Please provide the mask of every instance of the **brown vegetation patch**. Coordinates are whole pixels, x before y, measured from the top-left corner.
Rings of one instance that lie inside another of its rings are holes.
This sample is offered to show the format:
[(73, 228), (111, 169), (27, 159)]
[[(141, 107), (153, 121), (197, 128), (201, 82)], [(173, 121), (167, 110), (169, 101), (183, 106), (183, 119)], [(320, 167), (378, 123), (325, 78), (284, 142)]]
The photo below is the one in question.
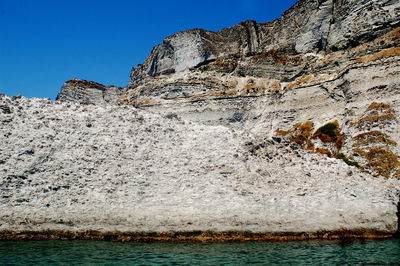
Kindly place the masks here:
[(389, 104), (381, 103), (374, 102), (372, 103), (368, 106), (367, 110), (374, 109), (388, 109), (392, 107)]
[(392, 37), (399, 37), (400, 39), (400, 27), (397, 28), (388, 33), (383, 36), (383, 37), (387, 38)]
[(330, 157), (332, 155), (330, 151), (328, 149), (322, 148), (316, 148), (315, 151), (315, 153), (318, 153), (326, 155)]
[(241, 91), (242, 93), (249, 94), (260, 93), (264, 93), (265, 91), (265, 87), (262, 85), (258, 85), (251, 83), (249, 83), (245, 85)]
[[(345, 134), (341, 133), (341, 130), (337, 121), (331, 122), (324, 125), (318, 129), (312, 135), (313, 127), (313, 123), (310, 121), (303, 123), (298, 123), (294, 125), (292, 129), (288, 130), (276, 130), (276, 134), (279, 136), (286, 136), (289, 140), (294, 142), (300, 145), (304, 149), (312, 151), (315, 153), (323, 154), (334, 158), (343, 160), (347, 164), (351, 166), (355, 166), (361, 168), (358, 162), (350, 160), (345, 154), (339, 152), (344, 144), (345, 138)], [(322, 143), (330, 145), (324, 145), (321, 147), (315, 147), (313, 140), (317, 138), (320, 139)], [(336, 148), (332, 148), (332, 144), (334, 144)]]
[(270, 88), (275, 89), (280, 89), (281, 87), (281, 83), (279, 81), (276, 81), (272, 82), (269, 86)]
[(307, 139), (306, 144), (306, 150), (313, 151), (314, 151), (314, 149), (315, 147), (313, 142), (309, 139)]
[(259, 60), (267, 58), (271, 58), (272, 59), (277, 63), (285, 65), (289, 63), (298, 64), (304, 61), (303, 60), (301, 57), (297, 56), (291, 56), (279, 55), (279, 52), (276, 50), (270, 50), (270, 51), (255, 55), (252, 58), (255, 60)]
[(209, 94), (217, 97), (226, 96), (234, 96), (238, 94), (238, 91), (235, 89), (229, 89), (231, 90), (227, 90), (217, 91), (209, 93)]
[(304, 146), (305, 144), (307, 148), (310, 148), (311, 144), (309, 141), (309, 139), (313, 130), (313, 122), (311, 121), (307, 121), (303, 123), (296, 123), (293, 127), (293, 128), (287, 131), (277, 129), (276, 132), (277, 135), (284, 136), (290, 134), (289, 139), (294, 142), (298, 144)]
[(291, 131), (292, 130), (284, 130), (276, 129), (276, 135), (279, 136), (284, 136), (288, 135)]
[(338, 239), (344, 240), (351, 239), (382, 239), (392, 237), (394, 233), (361, 228), (352, 230), (321, 231), (313, 232), (267, 232), (263, 233), (243, 231), (199, 231), (177, 232), (102, 232), (93, 230), (81, 231), (48, 230), (38, 231), (16, 231), (6, 230), (0, 231), (0, 241), (33, 240), (87, 240), (102, 241), (125, 242), (235, 242), (258, 241), (295, 241), (317, 239), (337, 240)]
[(343, 146), (345, 138), (345, 134), (340, 134), (337, 138), (336, 143), (335, 141), (335, 145), (339, 151)]
[(400, 27), (399, 27), (395, 29), (378, 38), (371, 42), (365, 43), (354, 48), (349, 51), (355, 53), (353, 52), (367, 51), (367, 49), (373, 47), (373, 48), (377, 48), (382, 46), (386, 44), (397, 44), (400, 40)]
[(75, 87), (88, 88), (92, 88), (102, 90), (106, 90), (107, 87), (103, 85), (93, 81), (89, 81), (76, 79), (72, 79), (65, 82), (65, 83), (70, 86)]
[(400, 166), (400, 164), (398, 156), (390, 151), (384, 149), (378, 148), (373, 148), (366, 152), (365, 154), (365, 158), (370, 162), (366, 165), (368, 166), (375, 170), (378, 174), (388, 178), (395, 169), (396, 168)]
[(334, 139), (328, 135), (323, 133), (319, 133), (315, 135), (314, 136), (313, 138), (317, 137), (324, 143), (329, 143), (334, 142)]
[(377, 60), (394, 56), (396, 56), (400, 55), (400, 47), (392, 47), (376, 53), (374, 54), (362, 57), (355, 60), (354, 63), (366, 63)]
[(363, 150), (359, 148), (354, 148), (352, 149), (354, 153), (356, 153), (361, 156), (365, 156), (366, 152)]
[(379, 131), (372, 131), (368, 132), (362, 133), (352, 138), (356, 141), (353, 145), (353, 147), (359, 146), (368, 145), (373, 143), (374, 144), (380, 143), (390, 145), (394, 145), (398, 144), (394, 141), (390, 139), (388, 135)]
[(286, 86), (287, 89), (292, 89), (297, 87), (301, 87), (300, 86), (305, 84), (311, 80), (313, 76), (312, 75), (309, 75), (305, 76)]
[(228, 59), (219, 58), (221, 59), (217, 59), (213, 64), (216, 66), (223, 68), (229, 68), (233, 66), (235, 64), (230, 60), (226, 60)]
[(364, 130), (370, 130), (359, 134), (352, 138), (354, 142), (352, 146), (353, 148), (353, 152), (357, 153), (366, 160), (366, 168), (367, 168), (374, 173), (387, 178), (390, 177), (400, 177), (397, 173), (400, 167), (398, 155), (394, 154), (390, 149), (390, 147), (398, 144), (393, 140), (391, 140), (387, 134), (377, 130), (371, 130), (372, 129), (377, 127), (382, 128), (393, 123), (397, 119), (395, 115), (395, 111), (389, 104), (373, 102), (368, 107), (366, 111), (360, 119), (356, 123), (352, 123), (352, 125), (356, 125), (357, 128)]
[(400, 170), (400, 164), (398, 156), (388, 149), (385, 149), (381, 147), (372, 148), (365, 150), (358, 148), (353, 148), (353, 152), (357, 153), (365, 158), (369, 162), (365, 165), (368, 167), (379, 175), (388, 178), (392, 175), (395, 179), (400, 177), (398, 174)]
[[(300, 136), (300, 138), (304, 140), (308, 139), (311, 135), (312, 130), (313, 132), (314, 127), (314, 123), (310, 121), (307, 121), (303, 123), (298, 123), (294, 125), (295, 129), (299, 132), (298, 136)], [(299, 137), (294, 137), (297, 138)]]
[(390, 114), (374, 115), (369, 115), (361, 118), (357, 123), (361, 125), (366, 123), (369, 124), (373, 124), (378, 122), (383, 124), (383, 123), (388, 121), (391, 120), (395, 120), (396, 118), (394, 114), (388, 113)]
[(345, 137), (346, 136), (339, 131), (341, 131), (338, 122), (335, 120), (336, 121), (332, 122), (326, 124), (321, 127), (313, 134), (312, 139), (318, 138), (324, 143), (335, 143), (336, 148), (339, 150), (342, 148)]
[(154, 100), (150, 98), (138, 98), (136, 99), (132, 101), (131, 101), (133, 105), (137, 106), (150, 105), (154, 104)]
[[(383, 55), (379, 53), (385, 53), (382, 49), (392, 49), (391, 52), (396, 54), (396, 49), (393, 48), (393, 46), (397, 46), (400, 41), (400, 27), (399, 27), (370, 42), (365, 43), (344, 52), (342, 51), (334, 52), (330, 54), (326, 55), (325, 60), (319, 62), (320, 65), (325, 65), (329, 63), (338, 62), (343, 61), (341, 60), (346, 60), (351, 57), (358, 57), (362, 54), (365, 55), (354, 60), (353, 63), (362, 63), (368, 61), (369, 57), (378, 56), (378, 57)], [(378, 51), (376, 50), (381, 48), (381, 51), (371, 55), (374, 51)], [(369, 54), (368, 56), (364, 54)], [(392, 46), (392, 48), (388, 47)], [(387, 53), (391, 53), (388, 51)]]
[(398, 169), (398, 171), (397, 169), (393, 175), (394, 178), (400, 179), (400, 169)]
[(279, 94), (280, 90), (281, 89), (272, 89), (269, 91), (273, 94)]
[(382, 127), (386, 124), (390, 123), (394, 120), (397, 120), (394, 109), (393, 110), (389, 104), (372, 102), (370, 105), (367, 109), (364, 115), (356, 122), (351, 123), (352, 126), (356, 124), (358, 128), (363, 129), (370, 128), (375, 126), (378, 125)]

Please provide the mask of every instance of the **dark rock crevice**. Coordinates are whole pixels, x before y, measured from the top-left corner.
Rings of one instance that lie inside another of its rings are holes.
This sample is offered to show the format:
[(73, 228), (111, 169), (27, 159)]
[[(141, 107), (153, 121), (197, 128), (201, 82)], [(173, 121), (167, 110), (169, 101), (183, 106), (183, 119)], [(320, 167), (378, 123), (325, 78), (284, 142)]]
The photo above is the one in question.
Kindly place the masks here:
[(397, 230), (395, 234), (394, 233), (394, 237), (399, 238), (400, 238), (400, 198), (397, 204), (397, 210), (396, 214), (397, 218)]

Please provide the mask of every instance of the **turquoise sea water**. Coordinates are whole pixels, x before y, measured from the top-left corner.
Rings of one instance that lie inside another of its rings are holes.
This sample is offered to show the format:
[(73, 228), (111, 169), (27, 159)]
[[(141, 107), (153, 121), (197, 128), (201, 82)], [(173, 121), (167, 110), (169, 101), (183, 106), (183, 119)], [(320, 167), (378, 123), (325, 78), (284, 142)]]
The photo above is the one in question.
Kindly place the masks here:
[(341, 265), (346, 264), (350, 265), (359, 264), (365, 265), (369, 264), (380, 265), (400, 265), (400, 239), (390, 239), (380, 241), (311, 241), (289, 242), (259, 242), (237, 243), (125, 243), (86, 241), (16, 241), (0, 242), (0, 265), (43, 265), (47, 264), (64, 265), (74, 265), (78, 264), (91, 265), (150, 265), (154, 264), (169, 265), (218, 265), (225, 264), (236, 265), (255, 264), (272, 265), (280, 264), (305, 265), (309, 264), (316, 265)]

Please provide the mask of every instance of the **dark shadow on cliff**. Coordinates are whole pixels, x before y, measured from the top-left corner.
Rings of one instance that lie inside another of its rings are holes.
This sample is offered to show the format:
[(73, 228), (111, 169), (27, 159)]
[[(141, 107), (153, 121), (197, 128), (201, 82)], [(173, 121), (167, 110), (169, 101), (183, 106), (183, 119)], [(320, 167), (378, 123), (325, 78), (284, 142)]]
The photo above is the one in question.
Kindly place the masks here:
[(397, 214), (396, 212), (397, 218), (397, 224), (398, 222), (397, 232), (393, 235), (395, 236), (393, 237), (400, 238), (400, 199), (397, 205)]

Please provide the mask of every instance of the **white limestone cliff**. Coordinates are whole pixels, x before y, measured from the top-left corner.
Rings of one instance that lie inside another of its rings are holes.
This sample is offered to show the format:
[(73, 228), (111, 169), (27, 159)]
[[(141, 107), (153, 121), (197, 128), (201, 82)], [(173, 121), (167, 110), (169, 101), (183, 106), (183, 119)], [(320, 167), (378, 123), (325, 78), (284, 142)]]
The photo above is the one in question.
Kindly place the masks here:
[[(399, 2), (392, 0), (353, 1), (301, 0), (283, 14), (281, 19), (262, 24), (250, 20), (214, 33), (199, 29), (174, 34), (155, 47), (144, 63), (132, 69), (129, 84), (124, 88), (102, 85), (95, 82), (73, 79), (66, 82), (55, 101), (0, 95), (0, 239), (48, 238), (99, 239), (97, 234), (141, 234), (152, 239), (155, 233), (172, 233), (171, 239), (180, 239), (174, 233), (241, 232), (242, 239), (257, 238), (256, 234), (275, 234), (279, 240), (291, 236), (332, 238), (344, 232), (357, 237), (391, 236), (398, 231), (400, 186), (400, 129), (399, 125), (400, 101), (400, 23)], [(134, 238), (115, 238), (121, 240), (138, 240)]]
[(19, 98), (14, 100), (2, 95), (1, 105), (11, 109), (11, 113), (1, 113), (1, 144), (0, 172), (2, 177), (0, 201), (0, 230), (32, 231), (59, 230), (71, 231), (94, 230), (106, 232), (126, 231), (149, 232), (212, 230), (216, 232), (230, 230), (256, 232), (309, 232), (343, 230), (367, 230), (390, 233), (397, 230), (396, 212), (398, 199), (399, 180), (372, 176), (346, 164), (342, 161), (300, 149), (294, 142), (263, 139), (253, 139), (244, 132), (217, 125), (208, 125), (182, 120), (172, 115), (162, 116), (132, 107), (109, 107), (53, 102), (47, 100)]

